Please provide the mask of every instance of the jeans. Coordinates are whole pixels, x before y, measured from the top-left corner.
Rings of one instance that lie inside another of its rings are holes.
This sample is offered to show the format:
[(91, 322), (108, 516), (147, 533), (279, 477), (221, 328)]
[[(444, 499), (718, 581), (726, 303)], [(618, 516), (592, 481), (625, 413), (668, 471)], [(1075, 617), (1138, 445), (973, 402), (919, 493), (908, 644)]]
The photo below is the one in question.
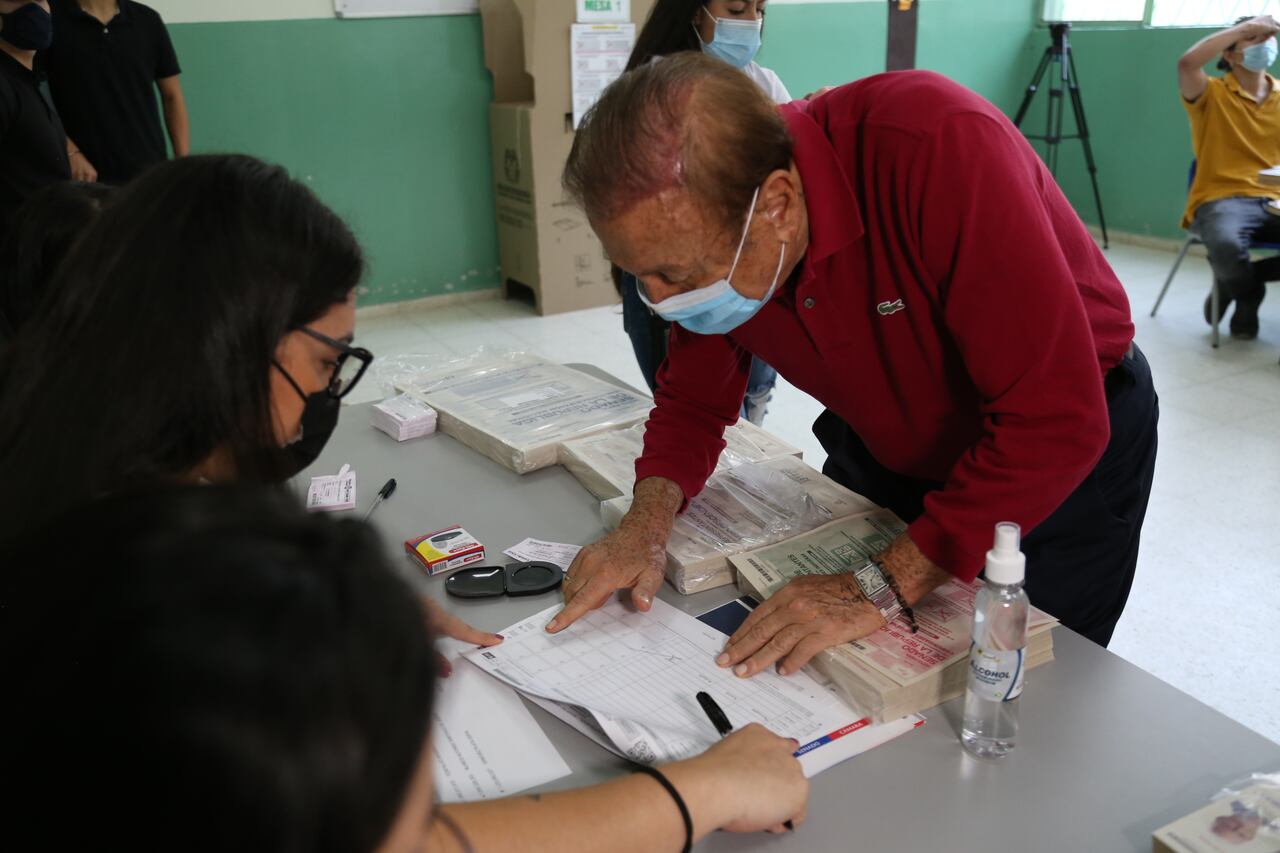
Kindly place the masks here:
[[(1092, 471), (1052, 514), (1023, 537), (1022, 549), (1027, 559), (1026, 590), (1032, 604), (1060, 619), (1065, 626), (1106, 647), (1124, 609), (1135, 574), (1141, 532), (1153, 480), (1157, 448), (1158, 400), (1146, 358), (1136, 346), (1105, 378), (1111, 434), (1107, 449)], [(923, 513), (923, 497), (943, 484), (904, 476), (882, 466), (846, 424), (829, 410), (816, 421), (813, 430), (830, 455), (823, 473), (880, 505), (887, 507), (908, 523)]]
[[(624, 272), (622, 276), (622, 296), (624, 327), (630, 339), (638, 362), (650, 391), (656, 392), (656, 375), (667, 354), (667, 344), (670, 324), (653, 313), (639, 297), (637, 278)], [(777, 371), (761, 359), (753, 357), (740, 416), (757, 425), (762, 424), (777, 378)]]
[(1205, 245), (1224, 306), (1232, 299), (1247, 304), (1260, 302), (1265, 292), (1265, 282), (1280, 279), (1280, 258), (1268, 258), (1253, 262), (1248, 248), (1252, 242), (1280, 242), (1280, 216), (1266, 211), (1267, 198), (1234, 197), (1207, 202), (1197, 207), (1190, 229)]

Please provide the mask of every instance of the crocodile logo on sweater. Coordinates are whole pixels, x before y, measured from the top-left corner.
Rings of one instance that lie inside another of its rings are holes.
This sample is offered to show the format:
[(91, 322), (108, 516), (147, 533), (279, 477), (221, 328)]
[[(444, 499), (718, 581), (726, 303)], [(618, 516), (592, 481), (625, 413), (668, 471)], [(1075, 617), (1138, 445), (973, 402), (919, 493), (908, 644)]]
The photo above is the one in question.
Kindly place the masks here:
[(888, 316), (906, 309), (902, 299), (898, 299), (893, 301), (887, 301), (879, 303), (877, 307), (878, 313), (883, 316)]

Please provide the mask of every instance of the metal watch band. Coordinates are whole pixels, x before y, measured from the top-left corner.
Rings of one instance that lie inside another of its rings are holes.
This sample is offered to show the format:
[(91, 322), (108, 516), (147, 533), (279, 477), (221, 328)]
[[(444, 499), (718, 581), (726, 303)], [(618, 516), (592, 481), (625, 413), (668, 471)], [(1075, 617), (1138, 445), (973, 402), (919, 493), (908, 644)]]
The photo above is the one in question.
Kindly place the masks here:
[(897, 596), (888, 582), (879, 564), (873, 560), (867, 560), (864, 564), (853, 571), (855, 581), (863, 593), (877, 608), (887, 623), (902, 613), (902, 607), (898, 600)]

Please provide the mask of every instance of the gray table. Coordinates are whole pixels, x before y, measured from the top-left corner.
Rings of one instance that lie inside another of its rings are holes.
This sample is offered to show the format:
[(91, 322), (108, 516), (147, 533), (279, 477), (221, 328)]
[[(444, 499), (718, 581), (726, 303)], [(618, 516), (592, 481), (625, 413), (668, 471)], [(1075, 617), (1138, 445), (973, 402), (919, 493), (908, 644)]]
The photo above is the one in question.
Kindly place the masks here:
[[(1280, 770), (1280, 747), (1072, 632), (1055, 630), (1056, 661), (1031, 673), (1022, 703), (1020, 745), (1004, 763), (989, 764), (967, 757), (957, 742), (957, 701), (928, 712), (928, 725), (822, 774), (814, 780), (808, 821), (788, 836), (713, 834), (699, 850), (842, 851), (1058, 851), (1069, 853), (1150, 850), (1151, 831), (1200, 806), (1225, 783), (1248, 772)], [(464, 602), (445, 597), (442, 578), (425, 578), (402, 549), (405, 538), (459, 523), (485, 543), (491, 558), (526, 537), (586, 544), (602, 534), (597, 501), (559, 466), (519, 477), (443, 434), (400, 443), (370, 427), (369, 405), (345, 407), (337, 432), (313, 470), (332, 474), (346, 461), (356, 469), (361, 514), (387, 477), (398, 479), (398, 492), (372, 516), (396, 562), (422, 589), (475, 626), (496, 631), (558, 601), (558, 592), (530, 598)], [(623, 773), (622, 761), (533, 705), (534, 716), (575, 772), (546, 789), (553, 790), (597, 782)], [(665, 585), (661, 598), (693, 614), (735, 597), (732, 587), (684, 597)]]

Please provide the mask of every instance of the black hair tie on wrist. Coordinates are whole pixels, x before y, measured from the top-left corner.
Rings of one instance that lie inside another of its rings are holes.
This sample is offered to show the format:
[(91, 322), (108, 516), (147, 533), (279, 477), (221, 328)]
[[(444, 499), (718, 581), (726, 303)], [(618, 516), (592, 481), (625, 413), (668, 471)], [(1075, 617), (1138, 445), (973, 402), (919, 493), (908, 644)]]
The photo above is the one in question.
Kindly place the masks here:
[(683, 820), (686, 832), (686, 839), (681, 853), (690, 853), (693, 840), (693, 826), (691, 816), (683, 799), (672, 783), (657, 769), (647, 765), (635, 764), (631, 771), (645, 774), (656, 780), (665, 789), (675, 802), (679, 810)]

